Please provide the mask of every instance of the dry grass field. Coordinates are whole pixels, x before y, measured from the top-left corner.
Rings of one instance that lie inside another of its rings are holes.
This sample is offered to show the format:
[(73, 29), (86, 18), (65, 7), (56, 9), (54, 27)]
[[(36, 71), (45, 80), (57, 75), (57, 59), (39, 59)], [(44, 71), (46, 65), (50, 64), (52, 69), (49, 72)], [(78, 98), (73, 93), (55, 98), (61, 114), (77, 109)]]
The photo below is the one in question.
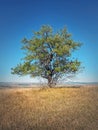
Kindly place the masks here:
[(77, 87), (75, 88), (71, 87), (69, 88), (59, 88), (43, 89), (23, 88), (16, 88), (0, 89), (0, 130), (98, 130), (98, 87)]

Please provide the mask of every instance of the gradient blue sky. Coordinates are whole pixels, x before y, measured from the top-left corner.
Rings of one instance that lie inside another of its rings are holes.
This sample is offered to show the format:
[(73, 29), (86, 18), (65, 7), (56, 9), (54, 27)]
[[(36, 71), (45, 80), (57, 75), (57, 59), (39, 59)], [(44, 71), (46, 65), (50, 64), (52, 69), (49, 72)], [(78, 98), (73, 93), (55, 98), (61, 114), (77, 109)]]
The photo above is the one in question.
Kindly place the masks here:
[(76, 76), (73, 81), (82, 81), (87, 82), (89, 81), (94, 82), (98, 81), (98, 1), (96, 0), (0, 0), (0, 82), (29, 82), (33, 81), (34, 82), (38, 80), (34, 79), (30, 79), (29, 76), (21, 77), (19, 77), (15, 75), (11, 75), (11, 68), (17, 65), (17, 63), (21, 62), (21, 59), (24, 55), (21, 49), (21, 40), (25, 37), (30, 38), (32, 35), (32, 30), (37, 30), (44, 24), (48, 24), (50, 25), (56, 30), (63, 28), (65, 26), (67, 27), (69, 32), (73, 34), (73, 39), (77, 41), (83, 42), (83, 46), (76, 52), (74, 56), (76, 56), (79, 60), (83, 62), (82, 64), (85, 68), (84, 71)]

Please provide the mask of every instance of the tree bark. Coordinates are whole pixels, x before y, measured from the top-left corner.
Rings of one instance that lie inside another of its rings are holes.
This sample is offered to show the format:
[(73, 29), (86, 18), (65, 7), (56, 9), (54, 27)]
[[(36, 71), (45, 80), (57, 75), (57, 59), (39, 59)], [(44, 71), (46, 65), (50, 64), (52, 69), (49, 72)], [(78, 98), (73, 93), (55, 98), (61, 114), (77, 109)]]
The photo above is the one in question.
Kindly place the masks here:
[(48, 78), (48, 85), (51, 89), (53, 86), (52, 77), (50, 75)]

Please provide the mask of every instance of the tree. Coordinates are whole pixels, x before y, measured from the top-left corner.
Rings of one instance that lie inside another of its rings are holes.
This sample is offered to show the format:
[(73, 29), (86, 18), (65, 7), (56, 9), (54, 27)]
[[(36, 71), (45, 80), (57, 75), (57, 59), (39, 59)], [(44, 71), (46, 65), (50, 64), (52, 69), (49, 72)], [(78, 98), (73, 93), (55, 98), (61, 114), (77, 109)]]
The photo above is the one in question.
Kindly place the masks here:
[(56, 85), (57, 81), (61, 78), (67, 75), (74, 74), (80, 69), (81, 62), (80, 62), (76, 59), (72, 59), (72, 53), (73, 51), (78, 49), (81, 45), (81, 43), (77, 42), (76, 42), (71, 38), (71, 34), (69, 34), (66, 28), (61, 29), (61, 30), (56, 33), (53, 33), (52, 27), (47, 25), (45, 25), (41, 27), (41, 28), (38, 32), (34, 32), (32, 38), (28, 40), (29, 39), (24, 38), (22, 41), (23, 45), (21, 49), (25, 50), (26, 54), (24, 58), (23, 59), (23, 63), (18, 64), (15, 68), (12, 68), (12, 74), (17, 74), (21, 76), (24, 75), (30, 75), (33, 77), (39, 76), (46, 79), (49, 87), (53, 87), (53, 85)]

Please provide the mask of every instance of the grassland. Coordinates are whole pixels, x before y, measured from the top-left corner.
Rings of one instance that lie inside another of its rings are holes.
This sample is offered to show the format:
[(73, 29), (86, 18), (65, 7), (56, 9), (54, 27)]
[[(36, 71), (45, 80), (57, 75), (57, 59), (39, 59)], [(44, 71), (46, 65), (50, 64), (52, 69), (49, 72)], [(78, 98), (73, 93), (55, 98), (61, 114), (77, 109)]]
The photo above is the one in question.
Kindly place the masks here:
[(22, 88), (17, 88), (11, 89), (13, 88), (5, 89), (0, 89), (0, 130), (98, 130), (98, 87), (81, 87), (77, 88), (60, 88), (42, 89)]

